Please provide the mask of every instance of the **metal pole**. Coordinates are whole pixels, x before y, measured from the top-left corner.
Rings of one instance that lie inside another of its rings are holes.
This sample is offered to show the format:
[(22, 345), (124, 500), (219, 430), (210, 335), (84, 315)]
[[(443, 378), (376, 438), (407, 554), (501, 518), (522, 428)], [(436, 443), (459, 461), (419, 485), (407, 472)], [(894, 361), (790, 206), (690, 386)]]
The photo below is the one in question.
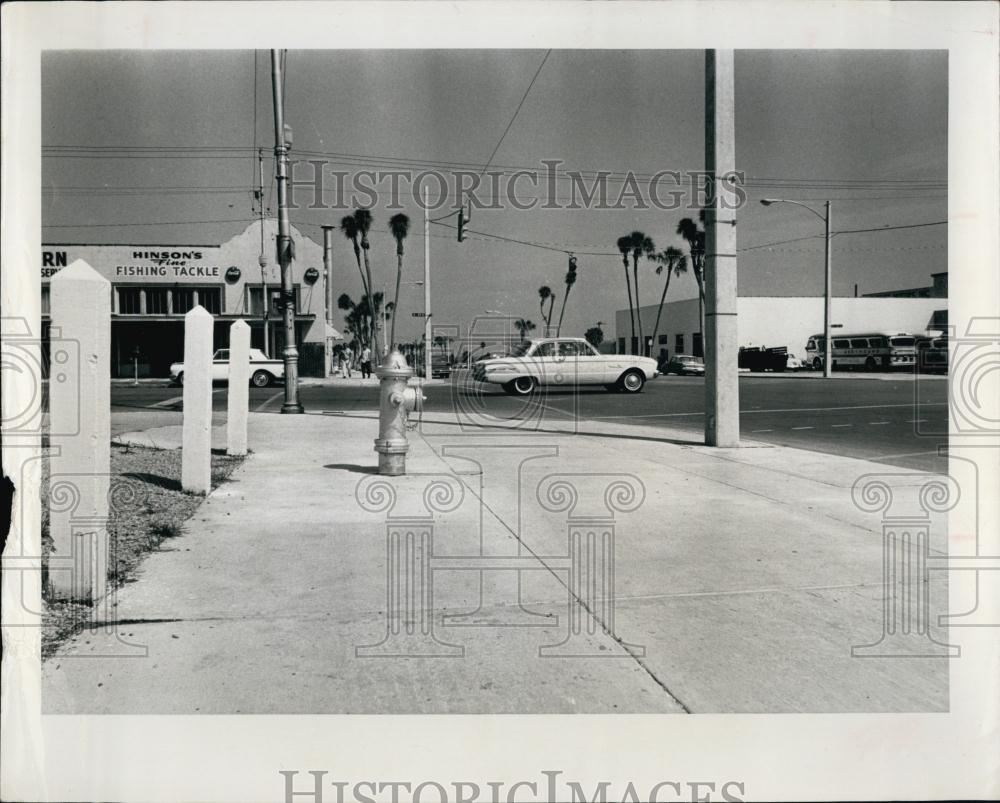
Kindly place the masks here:
[(425, 185), (423, 193), (424, 221), (424, 358), (425, 380), (431, 379), (432, 373), (432, 358), (431, 349), (432, 341), (430, 273), (430, 254), (429, 189)]
[(826, 204), (825, 227), (825, 295), (824, 318), (824, 378), (830, 378), (832, 374), (832, 351), (831, 336), (832, 290), (831, 255), (831, 202), (827, 199)]
[(298, 354), (295, 331), (295, 303), (291, 269), (292, 255), (292, 243), (287, 203), (287, 149), (284, 136), (281, 54), (278, 49), (271, 50), (275, 138), (275, 155), (277, 174), (277, 192), (279, 212), (277, 244), (282, 286), (284, 329), (284, 402), (281, 409), (281, 413), (302, 413), (303, 409), (298, 399)]
[[(334, 313), (333, 272), (333, 235), (335, 227), (331, 225), (323, 225), (323, 254), (326, 288), (326, 328), (332, 327)], [(324, 331), (324, 358), (326, 362), (325, 374), (332, 374), (332, 349), (328, 331)]]
[(705, 121), (706, 168), (713, 183), (713, 200), (706, 210), (706, 252), (704, 256), (706, 297), (703, 350), (707, 340), (705, 390), (705, 441), (708, 446), (738, 447), (740, 437), (737, 316), (737, 265), (735, 211), (723, 202), (720, 177), (735, 169), (734, 88), (734, 50), (706, 50), (705, 71), (706, 88)]
[(263, 344), (263, 351), (269, 359), (272, 352), (270, 345), (269, 332), (269, 307), (270, 301), (266, 275), (267, 262), (264, 245), (264, 206), (263, 183), (263, 148), (258, 151), (259, 183), (260, 194), (259, 201), (260, 233), (260, 248), (259, 263), (261, 271), (262, 285)]

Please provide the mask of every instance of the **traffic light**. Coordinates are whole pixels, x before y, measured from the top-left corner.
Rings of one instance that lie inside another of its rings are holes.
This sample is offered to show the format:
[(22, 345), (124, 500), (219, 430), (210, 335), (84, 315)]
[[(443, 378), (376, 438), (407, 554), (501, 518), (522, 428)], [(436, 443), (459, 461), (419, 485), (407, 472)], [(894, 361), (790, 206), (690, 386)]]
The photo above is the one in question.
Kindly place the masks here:
[(465, 238), (465, 226), (471, 221), (471, 200), (469, 203), (468, 212), (466, 212), (465, 207), (460, 208), (458, 217), (457, 236), (458, 242), (463, 242)]
[(575, 256), (569, 255), (569, 271), (575, 273), (577, 269), (577, 260)]

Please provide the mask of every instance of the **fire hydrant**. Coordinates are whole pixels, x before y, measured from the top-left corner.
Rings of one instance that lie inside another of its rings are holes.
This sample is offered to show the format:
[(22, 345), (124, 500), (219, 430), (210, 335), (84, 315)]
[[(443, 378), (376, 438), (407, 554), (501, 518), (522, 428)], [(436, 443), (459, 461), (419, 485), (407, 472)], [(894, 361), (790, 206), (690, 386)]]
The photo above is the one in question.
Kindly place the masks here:
[(415, 374), (398, 350), (392, 350), (375, 372), (380, 380), (380, 420), (379, 437), (375, 439), (375, 449), (379, 454), (379, 474), (393, 476), (405, 475), (405, 456), (409, 449), (406, 431), (408, 413), (416, 409), (425, 398), (417, 389), (408, 386), (408, 379)]

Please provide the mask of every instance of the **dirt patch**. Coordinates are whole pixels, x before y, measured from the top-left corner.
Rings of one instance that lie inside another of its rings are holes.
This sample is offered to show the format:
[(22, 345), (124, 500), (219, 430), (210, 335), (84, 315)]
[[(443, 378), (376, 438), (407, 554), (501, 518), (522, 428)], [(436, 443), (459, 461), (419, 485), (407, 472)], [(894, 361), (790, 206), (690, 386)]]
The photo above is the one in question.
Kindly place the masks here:
[[(111, 489), (110, 493), (108, 581), (114, 588), (135, 580), (137, 568), (148, 553), (166, 547), (165, 542), (181, 534), (184, 523), (206, 498), (181, 491), (181, 451), (113, 445), (111, 449)], [(41, 487), (43, 567), (42, 573), (44, 606), (42, 644), (42, 658), (50, 657), (62, 643), (83, 629), (93, 615), (92, 607), (86, 604), (61, 602), (48, 599), (47, 559), (52, 550), (48, 513), (49, 467), (47, 458), (43, 462)], [(244, 458), (212, 453), (212, 489), (225, 482)]]

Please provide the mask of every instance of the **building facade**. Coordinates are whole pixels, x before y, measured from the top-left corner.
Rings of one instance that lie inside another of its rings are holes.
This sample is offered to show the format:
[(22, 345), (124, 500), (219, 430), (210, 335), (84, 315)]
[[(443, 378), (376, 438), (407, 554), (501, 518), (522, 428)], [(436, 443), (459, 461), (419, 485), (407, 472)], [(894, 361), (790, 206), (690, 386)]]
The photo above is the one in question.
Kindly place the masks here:
[(928, 298), (948, 298), (948, 271), (931, 274), (932, 282), (931, 286), (884, 291), (864, 294), (864, 297), (905, 297)]
[[(198, 304), (215, 316), (215, 348), (227, 348), (230, 324), (242, 318), (251, 326), (251, 345), (278, 359), (285, 344), (279, 267), (276, 262), (276, 221), (267, 220), (249, 225), (245, 231), (220, 245), (106, 244), (47, 243), (42, 246), (41, 263), (43, 339), (47, 341), (49, 328), (49, 281), (62, 268), (81, 258), (111, 283), (112, 303), (111, 339), (112, 347), (112, 377), (133, 376), (137, 368), (140, 377), (167, 377), (170, 363), (183, 359), (185, 313)], [(322, 247), (293, 228), (294, 258), (292, 268), (295, 308), (295, 326), (301, 376), (323, 376), (329, 364), (327, 342), (327, 278), (324, 271)], [(260, 266), (262, 253), (267, 264)]]
[[(809, 337), (824, 331), (824, 299), (820, 297), (739, 297), (737, 306), (739, 346), (786, 347), (790, 353), (802, 357)], [(844, 297), (831, 299), (833, 333), (876, 332), (921, 334), (930, 331), (940, 331), (947, 318), (946, 302), (939, 298), (905, 297)], [(666, 303), (663, 307), (655, 340), (648, 348), (650, 356), (662, 361), (676, 354), (702, 355), (698, 298)], [(630, 345), (631, 329), (629, 309), (616, 311), (616, 343), (618, 352), (633, 351)], [(639, 308), (644, 337), (649, 341), (659, 312), (657, 304)]]

